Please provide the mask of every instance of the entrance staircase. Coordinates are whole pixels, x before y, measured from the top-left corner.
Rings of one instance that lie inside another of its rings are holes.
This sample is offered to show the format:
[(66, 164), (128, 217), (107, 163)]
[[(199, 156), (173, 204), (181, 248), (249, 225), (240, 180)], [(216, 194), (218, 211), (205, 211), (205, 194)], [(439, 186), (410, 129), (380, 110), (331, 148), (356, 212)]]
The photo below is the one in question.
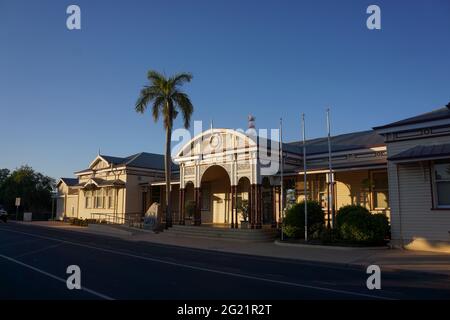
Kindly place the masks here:
[(217, 239), (239, 240), (260, 242), (273, 241), (277, 235), (277, 230), (269, 228), (257, 229), (235, 229), (223, 227), (203, 226), (174, 225), (163, 232), (173, 236), (193, 237)]

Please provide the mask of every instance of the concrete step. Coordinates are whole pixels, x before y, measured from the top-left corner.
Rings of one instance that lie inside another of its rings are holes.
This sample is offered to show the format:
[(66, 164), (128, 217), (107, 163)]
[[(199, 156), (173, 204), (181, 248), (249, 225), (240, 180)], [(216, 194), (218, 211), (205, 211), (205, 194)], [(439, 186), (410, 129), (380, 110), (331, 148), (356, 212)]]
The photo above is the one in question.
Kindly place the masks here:
[(175, 225), (170, 229), (163, 231), (170, 235), (182, 236), (197, 237), (207, 238), (224, 239), (242, 240), (249, 241), (272, 241), (276, 238), (277, 232), (275, 229), (238, 229), (197, 226), (187, 226)]
[(88, 226), (88, 230), (95, 233), (111, 235), (122, 236), (132, 236), (133, 234), (132, 230), (127, 230), (116, 225), (106, 224), (89, 224)]

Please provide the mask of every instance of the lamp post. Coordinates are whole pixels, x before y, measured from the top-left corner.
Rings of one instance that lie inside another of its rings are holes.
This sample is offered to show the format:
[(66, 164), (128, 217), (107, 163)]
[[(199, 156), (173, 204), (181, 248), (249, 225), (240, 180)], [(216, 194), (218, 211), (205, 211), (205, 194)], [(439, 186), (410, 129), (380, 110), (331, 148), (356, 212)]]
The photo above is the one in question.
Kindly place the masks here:
[(304, 198), (305, 196), (304, 203), (304, 232), (305, 242), (309, 241), (308, 240), (308, 234), (307, 230), (308, 226), (307, 211), (307, 202), (308, 198), (307, 189), (307, 178), (306, 151), (306, 136), (305, 119), (305, 115), (303, 112), (302, 117), (302, 128), (303, 150), (303, 162), (304, 184)]
[(280, 180), (280, 203), (281, 203), (280, 207), (281, 213), (280, 211), (281, 221), (281, 239), (283, 242), (284, 238), (284, 207), (284, 167), (283, 146), (282, 125), (282, 118), (280, 118), (279, 142), (279, 152), (281, 169)]
[[(327, 133), (328, 147), (329, 181), (329, 197), (328, 201), (329, 211), (328, 218), (329, 220), (330, 219), (330, 212), (331, 210), (331, 224), (333, 228), (335, 227), (335, 223), (334, 202), (334, 177), (332, 165), (332, 158), (331, 135), (331, 127), (330, 112), (330, 108), (327, 108), (326, 112), (327, 116)], [(327, 222), (330, 223), (329, 221)]]
[(51, 220), (53, 221), (55, 218), (55, 200), (57, 196), (57, 190), (53, 189), (51, 192), (52, 203)]

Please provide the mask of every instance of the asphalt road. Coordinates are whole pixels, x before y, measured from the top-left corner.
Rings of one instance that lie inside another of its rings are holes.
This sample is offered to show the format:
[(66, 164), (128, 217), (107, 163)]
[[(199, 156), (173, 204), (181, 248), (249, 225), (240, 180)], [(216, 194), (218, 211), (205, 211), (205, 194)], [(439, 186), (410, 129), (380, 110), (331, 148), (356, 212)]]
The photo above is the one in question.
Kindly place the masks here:
[[(225, 253), (141, 242), (133, 242), (111, 237), (10, 223), (0, 224), (0, 299), (179, 299), (183, 300), (208, 299), (394, 299), (450, 299), (450, 282), (447, 276), (426, 273), (381, 271), (381, 290), (369, 290), (366, 286), (366, 269), (347, 266)], [(68, 265), (78, 265), (81, 271), (81, 290), (67, 289), (66, 280), (69, 276), (66, 272)]]

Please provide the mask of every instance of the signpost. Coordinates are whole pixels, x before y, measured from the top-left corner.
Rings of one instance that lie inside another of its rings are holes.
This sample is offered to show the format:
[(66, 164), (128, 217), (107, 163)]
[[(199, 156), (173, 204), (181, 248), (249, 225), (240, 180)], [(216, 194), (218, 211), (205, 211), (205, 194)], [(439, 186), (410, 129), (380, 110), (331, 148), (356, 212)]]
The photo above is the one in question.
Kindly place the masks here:
[(16, 197), (15, 201), (16, 211), (16, 222), (18, 219), (18, 213), (19, 207), (21, 203), (21, 199), (20, 197)]
[(55, 202), (57, 198), (58, 194), (58, 192), (55, 188), (53, 191), (52, 189), (52, 205), (51, 220), (53, 221), (55, 218)]

